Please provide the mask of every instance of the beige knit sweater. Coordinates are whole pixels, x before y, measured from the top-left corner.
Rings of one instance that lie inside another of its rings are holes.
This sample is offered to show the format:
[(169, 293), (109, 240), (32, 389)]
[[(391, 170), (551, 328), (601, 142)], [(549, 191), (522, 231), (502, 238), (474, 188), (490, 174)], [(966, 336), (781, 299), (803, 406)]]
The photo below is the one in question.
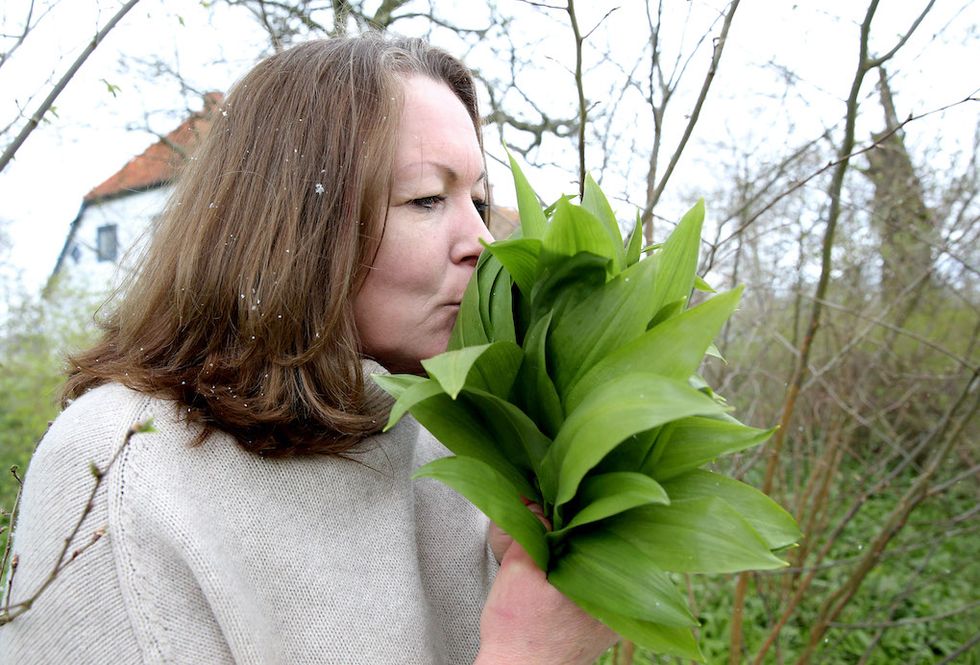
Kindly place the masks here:
[(13, 583), (12, 602), (26, 597), (43, 582), (93, 487), (90, 462), (104, 468), (132, 425), (153, 416), (158, 432), (135, 435), (102, 484), (72, 550), (90, 541), (95, 530), (105, 527), (107, 534), (70, 564), (30, 610), (0, 630), (0, 663), (373, 663), (471, 663), (477, 652), (480, 612), (497, 566), (485, 545), (487, 521), (472, 505), (438, 482), (410, 479), (413, 469), (448, 452), (409, 417), (389, 432), (365, 439), (354, 460), (321, 457), (270, 461), (244, 451), (226, 434), (213, 435), (203, 446), (190, 447), (195, 431), (179, 420), (176, 404), (150, 398), (115, 384), (89, 391), (60, 415), (32, 458), (13, 545), (20, 562)]

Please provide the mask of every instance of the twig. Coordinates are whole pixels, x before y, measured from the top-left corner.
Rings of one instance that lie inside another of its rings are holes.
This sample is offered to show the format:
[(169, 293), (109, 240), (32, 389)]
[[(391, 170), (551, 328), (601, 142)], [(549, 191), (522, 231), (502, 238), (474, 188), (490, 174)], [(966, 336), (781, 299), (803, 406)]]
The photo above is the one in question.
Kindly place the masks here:
[(12, 621), (30, 609), (33, 605), (64, 569), (100, 539), (107, 532), (105, 527), (98, 527), (89, 541), (69, 553), (69, 549), (93, 508), (96, 494), (106, 475), (134, 436), (139, 433), (153, 432), (152, 419), (131, 426), (122, 443), (116, 450), (104, 468), (100, 469), (94, 463), (90, 463), (90, 471), (96, 480), (89, 494), (85, 507), (70, 534), (64, 539), (64, 543), (54, 566), (46, 578), (30, 597), (11, 606), (10, 601), (10, 591), (15, 570), (12, 569), (8, 583), (7, 600), (4, 608), (0, 613), (0, 627)]
[[(773, 578), (777, 577), (831, 570), (852, 564), (860, 560), (863, 554), (859, 553), (852, 556), (825, 561), (821, 560), (818, 564), (802, 566), (791, 566), (770, 570), (754, 571), (759, 578)], [(917, 553), (925, 547), (935, 547), (935, 542), (916, 542), (906, 545), (892, 547), (882, 554), (881, 559), (883, 561), (904, 557), (905, 555)], [(948, 529), (941, 534), (942, 538), (947, 538), (976, 532), (980, 527), (976, 528), (971, 527), (962, 529)], [(933, 522), (926, 526), (936, 526)]]
[(619, 7), (614, 7), (607, 11), (605, 15), (584, 35), (583, 40), (587, 40), (591, 36), (594, 31), (600, 27), (603, 22), (613, 13), (619, 9)]
[[(888, 608), (888, 614), (889, 620), (906, 600), (916, 591), (924, 586), (921, 582), (917, 584), (910, 584), (894, 595)], [(857, 665), (865, 665), (880, 642), (886, 631), (887, 627), (879, 627), (864, 651)], [(923, 573), (942, 543), (941, 539), (931, 543), (927, 554), (916, 568), (913, 575), (915, 579), (920, 580)]]
[(802, 179), (795, 182), (787, 189), (777, 195), (752, 215), (736, 229), (724, 239), (719, 241), (717, 245), (725, 244), (742, 232), (762, 215), (782, 200), (808, 183), (815, 178), (851, 159), (876, 148), (910, 123), (937, 113), (941, 113), (962, 104), (980, 101), (976, 93), (970, 95), (962, 99), (919, 114), (911, 114), (899, 124), (865, 146), (831, 161)]
[(893, 48), (883, 55), (873, 59), (870, 62), (871, 67), (879, 67), (892, 58), (897, 52), (908, 40), (918, 27), (935, 4), (935, 0), (930, 0), (926, 6), (913, 22), (909, 29), (904, 33)]
[(658, 184), (651, 201), (648, 204), (651, 209), (656, 205), (682, 154), (699, 118), (700, 113), (718, 68), (726, 41), (731, 22), (740, 0), (732, 0), (725, 15), (720, 34), (714, 41), (714, 48), (709, 68), (681, 139), (670, 160)]
[(54, 103), (57, 98), (82, 65), (120, 20), (137, 4), (140, 0), (129, 0), (109, 21), (97, 34), (69, 68), (30, 118), (25, 126), (5, 150), (0, 158), (0, 172), (2, 172), (26, 139), (40, 123), (41, 119)]
[[(8, 529), (4, 541), (4, 548), (2, 558), (0, 561), (0, 575), (6, 573), (11, 550), (12, 536), (18, 511), (23, 488), (23, 482), (17, 473), (19, 468), (15, 465), (10, 467), (10, 471), (12, 475), (17, 483), (17, 490), (14, 502), (13, 507), (9, 514), (9, 518)], [(7, 587), (5, 604), (5, 608), (9, 606), (10, 590), (12, 582), (13, 574), (16, 569), (16, 561), (11, 567), (7, 582)]]
[[(838, 152), (838, 162), (827, 192), (830, 203), (821, 249), (821, 268), (808, 324), (799, 348), (799, 355), (784, 399), (779, 422), (779, 428), (768, 445), (768, 459), (761, 490), (766, 493), (771, 490), (784, 441), (795, 410), (797, 399), (807, 373), (810, 354), (814, 339), (821, 323), (822, 311), (821, 301), (825, 295), (829, 284), (832, 265), (832, 251), (841, 209), (841, 196), (844, 178), (849, 164), (850, 155), (854, 148), (859, 94), (865, 76), (869, 70), (868, 48), (871, 23), (877, 7), (877, 0), (871, 0), (860, 30), (858, 61), (846, 105), (844, 138)], [(749, 576), (743, 572), (739, 577), (733, 601), (733, 618), (731, 634), (731, 665), (737, 665), (736, 658), (740, 657), (742, 614)], [(771, 644), (768, 640), (756, 658), (757, 663)]]
[(18, 36), (15, 42), (8, 51), (0, 54), (0, 68), (6, 62), (13, 53), (22, 45), (32, 28), (31, 21), (34, 13), (35, 1), (31, 0), (28, 10), (27, 17), (24, 22), (24, 28)]
[(519, 0), (524, 4), (537, 7), (556, 10), (565, 10), (566, 8), (560, 6), (550, 5), (545, 3), (532, 1), (533, 0)]
[[(820, 568), (819, 564), (825, 559), (831, 548), (845, 527), (858, 512), (868, 499), (883, 490), (892, 479), (907, 468), (907, 463), (900, 463), (886, 476), (882, 478), (871, 488), (866, 490), (853, 501), (848, 511), (837, 524), (816, 557), (817, 565), (810, 567), (809, 572), (800, 582), (791, 598), (786, 604), (781, 615), (753, 660), (753, 665), (760, 665), (763, 661), (765, 654), (777, 639), (781, 631), (798, 606)], [(941, 421), (919, 445), (912, 452), (913, 456), (929, 448), (945, 434), (953, 415), (970, 391), (969, 384), (961, 395), (961, 399), (948, 409)]]
[[(13, 466), (10, 470), (15, 479), (18, 484), (18, 488), (13, 507), (9, 515), (8, 530), (4, 542), (4, 550), (2, 558), (0, 561), (0, 579), (2, 579), (2, 575), (7, 572), (8, 559), (11, 549), (13, 533), (16, 523), (23, 486), (23, 481), (17, 474), (17, 467)], [(52, 422), (48, 421), (44, 432), (35, 442), (32, 451), (32, 455), (37, 449), (44, 437), (47, 433), (51, 426)], [(11, 570), (10, 577), (7, 581), (8, 587), (5, 597), (5, 607), (9, 605), (10, 595), (10, 580), (13, 576), (12, 571), (17, 565), (13, 565)]]
[(806, 665), (832, 622), (839, 614), (858, 590), (890, 541), (905, 525), (910, 514), (926, 497), (932, 479), (968, 422), (977, 411), (978, 399), (974, 398), (972, 406), (967, 408), (960, 421), (950, 433), (948, 429), (953, 416), (976, 388), (978, 374), (974, 373), (961, 395), (946, 413), (942, 421), (934, 431), (942, 433), (945, 438), (933, 452), (927, 466), (918, 476), (912, 487), (902, 496), (897, 505), (885, 519), (882, 528), (849, 578), (825, 599), (812, 626), (808, 642), (798, 661), (798, 665)]
[(940, 661), (936, 661), (935, 665), (944, 665), (955, 661), (962, 655), (974, 647), (980, 640), (980, 632), (977, 632), (972, 638), (962, 645), (956, 650), (948, 655)]
[(585, 138), (588, 110), (585, 99), (582, 66), (582, 46), (585, 38), (581, 35), (574, 6), (574, 0), (567, 0), (566, 10), (568, 14), (575, 40), (575, 53), (576, 57), (575, 78), (578, 97), (578, 145), (579, 167), (579, 191), (580, 197), (584, 197), (584, 192), (586, 179), (585, 152)]
[(968, 477), (978, 475), (980, 472), (980, 465), (974, 465), (974, 466), (960, 474), (945, 482), (935, 486), (929, 490), (926, 497), (931, 497), (941, 493)]
[(884, 628), (900, 627), (925, 623), (945, 619), (971, 610), (980, 606), (980, 601), (975, 601), (964, 606), (935, 615), (915, 617), (909, 617), (890, 621), (874, 622), (845, 623), (833, 622), (828, 624), (830, 627), (851, 630), (858, 630)]
[[(923, 336), (901, 327), (888, 323), (880, 318), (873, 316), (862, 314), (852, 309), (822, 298), (821, 303), (828, 308), (844, 312), (883, 328), (904, 336), (911, 338), (953, 360), (969, 371), (975, 370), (977, 365)], [(813, 373), (812, 381), (828, 371), (832, 363), (828, 363), (828, 365)], [(802, 293), (802, 297), (812, 300), (815, 298)]]

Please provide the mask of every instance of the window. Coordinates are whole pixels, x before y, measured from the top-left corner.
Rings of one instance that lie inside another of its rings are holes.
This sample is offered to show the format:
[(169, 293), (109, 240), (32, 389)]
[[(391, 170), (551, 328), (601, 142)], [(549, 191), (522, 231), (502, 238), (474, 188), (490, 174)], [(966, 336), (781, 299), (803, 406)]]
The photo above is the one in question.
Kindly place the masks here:
[(118, 247), (117, 234), (117, 225), (112, 224), (102, 226), (97, 229), (97, 237), (96, 248), (98, 261), (115, 261), (117, 258)]

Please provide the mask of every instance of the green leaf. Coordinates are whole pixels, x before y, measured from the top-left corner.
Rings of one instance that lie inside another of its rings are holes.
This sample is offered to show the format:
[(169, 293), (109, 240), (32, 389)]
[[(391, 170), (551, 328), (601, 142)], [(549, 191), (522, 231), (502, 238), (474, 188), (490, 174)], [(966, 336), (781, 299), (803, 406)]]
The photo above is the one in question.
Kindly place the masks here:
[(549, 554), (543, 523), (522, 503), (518, 489), (509, 483), (508, 479), (480, 460), (466, 457), (447, 457), (430, 462), (416, 471), (413, 477), (418, 478), (427, 477), (434, 478), (446, 484), (464, 496), (523, 547), (542, 570), (548, 570)]
[(603, 523), (606, 529), (629, 541), (642, 550), (663, 570), (682, 573), (731, 573), (746, 570), (760, 570), (780, 568), (787, 565), (771, 553), (766, 543), (744, 518), (719, 498), (709, 497), (674, 501), (668, 506), (653, 505), (636, 508), (610, 518)]
[(691, 309), (654, 327), (635, 339), (607, 354), (586, 373), (569, 391), (565, 401), (566, 408), (571, 412), (595, 386), (607, 382), (628, 371), (642, 370), (677, 379), (685, 379), (696, 371), (712, 341), (738, 304), (742, 290), (740, 286), (736, 289), (710, 299)]
[(705, 351), (705, 355), (717, 358), (718, 359), (727, 364), (727, 363), (715, 344), (711, 342), (708, 346)]
[[(475, 410), (480, 414), (481, 421), (504, 454), (513, 464), (538, 474), (541, 462), (551, 442), (525, 413), (509, 402), (496, 395), (477, 389), (466, 388), (460, 398), (472, 406), (471, 412)], [(540, 502), (540, 495), (536, 492), (525, 497)]]
[(515, 396), (518, 403), (544, 433), (551, 437), (556, 435), (564, 420), (564, 414), (557, 391), (547, 371), (546, 345), (552, 313), (549, 312), (532, 326), (524, 340), (524, 357), (515, 386)]
[[(484, 328), (480, 313), (479, 272), (475, 270), (465, 289), (459, 312), (448, 344), (448, 350), (456, 350), (469, 346), (485, 344), (491, 342)], [(481, 254), (478, 263), (478, 270), (480, 265), (490, 254), (485, 252)]]
[(665, 426), (656, 445), (657, 449), (649, 465), (645, 465), (642, 471), (662, 482), (699, 467), (721, 456), (757, 445), (770, 437), (775, 429), (765, 430), (748, 427), (740, 423), (714, 418), (692, 417), (676, 421)]
[(639, 211), (637, 211), (635, 226), (629, 238), (626, 253), (626, 265), (631, 266), (640, 260), (643, 237), (643, 226)]
[(585, 185), (582, 200), (582, 207), (603, 223), (608, 234), (612, 250), (613, 271), (616, 275), (626, 267), (626, 253), (618, 221), (606, 197), (591, 175), (587, 173), (585, 179)]
[(397, 399), (405, 390), (411, 386), (428, 380), (424, 377), (415, 375), (401, 374), (394, 375), (377, 373), (371, 375), (371, 379), (389, 394)]
[(498, 341), (490, 344), (468, 347), (453, 351), (448, 351), (428, 359), (422, 361), (422, 365), (432, 379), (436, 380), (450, 397), (455, 399), (464, 386), (480, 388), (504, 398), (509, 392), (521, 364), (523, 353), (515, 343), (507, 341)]
[(606, 282), (608, 259), (594, 254), (583, 252), (571, 258), (552, 263), (542, 269), (532, 290), (531, 301), (531, 326), (548, 313), (554, 318), (560, 317), (568, 303), (575, 303), (582, 300)]
[(383, 431), (387, 431), (394, 427), (397, 422), (418, 403), (440, 394), (444, 394), (444, 389), (437, 381), (420, 377), (411, 377), (419, 380), (406, 384), (399, 388), (394, 388), (411, 375), (393, 375), (387, 376), (375, 375), (375, 381), (390, 394), (395, 395), (394, 389), (398, 389), (397, 399), (389, 414), (389, 419)]
[(686, 298), (682, 298), (668, 303), (660, 307), (660, 308), (647, 325), (647, 329), (651, 329), (656, 326), (683, 312), (687, 303)]
[(698, 645), (690, 629), (670, 626), (639, 620), (611, 611), (597, 605), (569, 596), (573, 601), (588, 613), (599, 620), (622, 637), (659, 654), (668, 655), (705, 662), (705, 658)]
[(707, 282), (697, 275), (695, 275), (694, 288), (698, 290), (703, 292), (716, 293), (716, 290), (710, 286)]
[(648, 476), (639, 473), (627, 472), (612, 472), (587, 477), (583, 480), (576, 498), (578, 503), (584, 507), (576, 513), (572, 519), (558, 531), (552, 532), (555, 536), (574, 528), (597, 521), (639, 506), (654, 503), (669, 504), (670, 500), (667, 493), (661, 485)]
[(119, 86), (110, 82), (107, 79), (103, 78), (99, 80), (101, 80), (106, 86), (107, 91), (115, 98), (116, 98), (121, 90)]
[(742, 516), (764, 540), (770, 550), (780, 549), (797, 542), (802, 535), (796, 522), (789, 513), (762, 492), (746, 484), (728, 477), (704, 470), (695, 470), (665, 482), (664, 487), (672, 500), (682, 500), (716, 496)]
[(497, 275), (490, 293), (490, 327), (493, 339), (497, 341), (507, 341), (516, 343), (516, 333), (513, 310), (513, 282), (509, 274), (505, 269), (501, 269)]
[[(699, 374), (695, 373), (688, 377), (688, 384), (719, 403), (727, 406), (727, 400), (722, 396), (715, 392)], [(736, 424), (741, 424), (738, 420), (726, 415), (723, 419)]]
[(132, 428), (135, 433), (155, 433), (158, 431), (155, 426), (153, 417), (152, 416), (143, 421), (136, 423)]
[(643, 261), (622, 272), (575, 304), (568, 307), (561, 317), (553, 320), (549, 356), (552, 360), (554, 382), (567, 407), (567, 394), (581, 377), (611, 352), (644, 332), (650, 314), (639, 303), (648, 302), (654, 287), (652, 276), (653, 263)]
[(700, 237), (705, 211), (703, 198), (689, 211), (684, 216), (665, 242), (660, 253), (660, 266), (658, 283), (654, 296), (652, 309), (654, 313), (667, 304), (689, 296), (694, 284), (699, 251)]
[(562, 202), (570, 204), (573, 204), (577, 196), (573, 194), (563, 194), (555, 201), (544, 209), (544, 213), (547, 218), (550, 218), (554, 213), (559, 203)]
[(673, 626), (688, 626), (697, 625), (687, 606), (686, 602), (666, 573), (656, 566), (650, 555), (616, 534), (605, 532), (590, 532), (570, 538), (563, 554), (554, 561), (548, 575), (548, 581), (568, 596), (637, 619)]
[[(568, 501), (574, 496), (581, 480), (607, 453), (630, 436), (676, 419), (688, 416), (721, 413), (724, 408), (701, 393), (678, 381), (647, 373), (628, 373), (597, 387), (585, 398), (577, 409), (569, 414), (543, 462), (542, 490), (551, 503), (559, 505)], [(559, 478), (556, 486), (550, 485), (555, 477)]]
[(594, 254), (615, 262), (615, 256), (622, 250), (621, 241), (615, 248), (603, 223), (593, 215), (581, 207), (559, 199), (555, 211), (543, 240), (539, 261), (539, 272), (555, 262), (561, 261), (563, 257), (571, 257), (583, 252)]
[(607, 473), (623, 471), (636, 471), (642, 468), (654, 448), (657, 437), (662, 428), (657, 427), (630, 436), (608, 453), (596, 468), (598, 473)]
[(507, 151), (514, 181), (517, 198), (523, 239), (543, 239), (548, 225), (537, 195), (532, 188), (512, 155)]
[(491, 317), (492, 294), (498, 278), (505, 271), (501, 263), (491, 253), (486, 260), (480, 261), (475, 273), (477, 277), (479, 296), (479, 309), (481, 322), (489, 340), (497, 341)]
[(505, 268), (526, 298), (530, 298), (537, 274), (537, 263), (541, 248), (541, 240), (522, 238), (511, 240), (504, 240), (485, 245), (488, 251), (494, 255)]
[(444, 392), (415, 403), (411, 409), (411, 413), (420, 423), (452, 452), (458, 456), (476, 458), (491, 466), (507, 479), (524, 497), (533, 498), (539, 495), (538, 491), (500, 448), (496, 440), (473, 411), (471, 406), (461, 401), (454, 401)]

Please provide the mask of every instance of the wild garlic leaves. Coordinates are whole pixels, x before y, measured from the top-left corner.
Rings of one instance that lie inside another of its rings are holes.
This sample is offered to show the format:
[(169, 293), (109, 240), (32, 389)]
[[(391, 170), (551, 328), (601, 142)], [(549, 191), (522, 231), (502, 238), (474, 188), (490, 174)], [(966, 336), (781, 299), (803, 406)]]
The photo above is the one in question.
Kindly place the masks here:
[[(623, 636), (663, 654), (702, 659), (690, 627), (697, 625), (675, 583), (675, 573), (726, 573), (786, 565), (772, 553), (793, 544), (800, 535), (794, 520), (768, 497), (745, 484), (700, 468), (720, 456), (762, 443), (772, 432), (746, 427), (727, 414), (730, 409), (696, 373), (705, 355), (718, 355), (712, 342), (738, 304), (741, 286), (689, 308), (691, 290), (712, 291), (695, 273), (705, 206), (700, 202), (686, 214), (665, 242), (642, 260), (640, 224), (625, 243), (610, 205), (597, 184), (589, 177), (580, 205), (565, 197), (544, 211), (519, 167), (512, 161), (522, 227), (511, 238), (488, 245), (467, 288), (447, 352), (423, 362), (428, 377), (396, 375), (374, 377), (396, 400), (388, 426), (409, 412), (456, 455), (424, 465), (415, 475), (438, 479), (464, 495), (523, 546), (559, 590)], [(540, 504), (553, 528), (548, 532), (526, 507), (523, 498)]]

